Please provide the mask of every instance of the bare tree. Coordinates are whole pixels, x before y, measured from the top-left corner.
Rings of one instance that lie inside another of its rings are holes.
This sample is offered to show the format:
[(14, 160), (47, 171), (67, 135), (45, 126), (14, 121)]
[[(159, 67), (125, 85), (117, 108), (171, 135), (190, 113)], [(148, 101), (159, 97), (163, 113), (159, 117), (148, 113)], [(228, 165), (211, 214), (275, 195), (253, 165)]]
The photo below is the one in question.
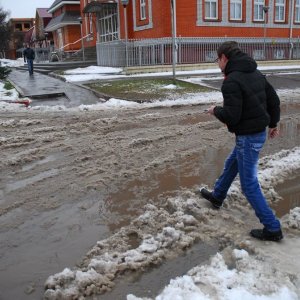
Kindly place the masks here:
[(1, 40), (0, 47), (0, 57), (4, 57), (5, 56), (5, 52), (8, 48), (10, 39), (11, 39), (11, 30), (6, 20), (8, 15), (8, 12), (2, 9), (4, 8), (0, 7), (0, 42)]

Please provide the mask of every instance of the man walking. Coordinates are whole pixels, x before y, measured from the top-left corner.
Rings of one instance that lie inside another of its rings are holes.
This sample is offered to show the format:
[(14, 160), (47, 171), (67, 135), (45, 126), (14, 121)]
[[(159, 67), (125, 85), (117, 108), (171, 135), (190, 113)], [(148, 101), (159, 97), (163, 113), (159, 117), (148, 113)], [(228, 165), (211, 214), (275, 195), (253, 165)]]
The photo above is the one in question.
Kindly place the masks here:
[(224, 169), (222, 174), (215, 183), (213, 191), (211, 192), (204, 188), (200, 189), (200, 195), (212, 203), (215, 208), (220, 208), (235, 177), (239, 174), (242, 191), (254, 210), (257, 217), (263, 225), (263, 229), (253, 229), (250, 233), (253, 237), (261, 240), (280, 241), (283, 237), (280, 223), (269, 206), (261, 190), (257, 177), (257, 166), (260, 152), (265, 142), (267, 134), (265, 129), (269, 127), (268, 134), (270, 138), (276, 137), (279, 133), (277, 125), (280, 119), (280, 101), (277, 94), (274, 89), (262, 74), (258, 71), (256, 62), (249, 56), (242, 52), (235, 41), (229, 41), (223, 43), (216, 52), (218, 56), (217, 60), (219, 67), (225, 76), (221, 89), (223, 96), (223, 106), (212, 106), (208, 109), (208, 113), (214, 116), (222, 122), (226, 124), (229, 131), (235, 134), (235, 146), (231, 153), (225, 161)]
[(26, 50), (25, 48), (23, 52), (24, 60), (25, 64), (27, 60), (29, 75), (33, 75), (33, 61), (35, 58), (35, 54), (34, 50), (30, 48), (29, 44), (27, 44)]

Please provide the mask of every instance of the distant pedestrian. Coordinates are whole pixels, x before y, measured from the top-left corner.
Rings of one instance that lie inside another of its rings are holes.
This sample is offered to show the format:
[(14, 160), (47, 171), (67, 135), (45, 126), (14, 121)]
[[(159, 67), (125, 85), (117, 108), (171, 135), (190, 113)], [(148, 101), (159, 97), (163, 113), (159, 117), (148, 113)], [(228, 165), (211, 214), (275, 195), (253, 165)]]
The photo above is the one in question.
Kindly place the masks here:
[(31, 48), (30, 47), (28, 43), (26, 49), (25, 48), (23, 52), (24, 60), (25, 64), (27, 60), (29, 75), (33, 75), (33, 61), (35, 58), (35, 53), (33, 49)]
[(278, 96), (274, 89), (264, 76), (257, 69), (257, 65), (255, 61), (245, 53), (242, 52), (235, 41), (229, 41), (224, 43), (218, 48), (217, 55), (217, 61), (221, 70), (225, 76), (222, 87), (223, 101), (223, 106), (212, 106), (208, 109), (208, 113), (215, 116), (217, 119), (226, 124), (229, 131), (235, 134), (235, 146), (231, 153), (226, 160), (224, 169), (222, 174), (215, 183), (213, 192), (203, 188), (199, 191), (203, 197), (212, 203), (215, 208), (220, 208), (225, 200), (228, 191), (234, 179), (239, 175), (242, 190), (248, 201), (251, 205), (260, 221), (264, 225), (263, 229), (254, 229), (249, 233), (255, 238), (263, 240), (278, 241), (283, 238), (280, 223), (269, 206), (261, 190), (257, 176), (257, 169), (259, 154), (265, 142), (267, 133), (265, 128), (269, 127), (269, 138), (275, 138), (279, 133), (277, 125), (280, 119), (280, 101)]

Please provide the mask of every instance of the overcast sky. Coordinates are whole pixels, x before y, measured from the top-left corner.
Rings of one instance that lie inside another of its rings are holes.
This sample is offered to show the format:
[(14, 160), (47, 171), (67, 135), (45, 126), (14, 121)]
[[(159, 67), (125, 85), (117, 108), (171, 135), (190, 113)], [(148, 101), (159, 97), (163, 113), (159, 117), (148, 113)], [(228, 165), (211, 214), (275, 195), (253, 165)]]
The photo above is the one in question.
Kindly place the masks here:
[(36, 8), (49, 8), (55, 0), (0, 0), (0, 7), (7, 11), (10, 11), (10, 15), (9, 18), (23, 18), (21, 17), (30, 18), (35, 18)]

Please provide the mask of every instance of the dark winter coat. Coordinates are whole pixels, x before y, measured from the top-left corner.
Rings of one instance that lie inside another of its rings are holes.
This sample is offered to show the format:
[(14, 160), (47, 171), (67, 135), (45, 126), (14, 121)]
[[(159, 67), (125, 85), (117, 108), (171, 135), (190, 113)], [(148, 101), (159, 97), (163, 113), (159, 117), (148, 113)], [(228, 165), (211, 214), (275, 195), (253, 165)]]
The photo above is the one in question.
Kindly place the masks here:
[(223, 107), (219, 106), (215, 107), (214, 114), (219, 120), (227, 125), (229, 131), (238, 135), (244, 135), (256, 133), (264, 131), (267, 126), (271, 128), (276, 127), (280, 119), (280, 101), (278, 96), (274, 89), (262, 74), (258, 71), (256, 62), (246, 54), (239, 51), (228, 60), (224, 71), (225, 75), (221, 90), (223, 95)]
[(35, 57), (35, 53), (34, 50), (28, 47), (23, 51), (24, 59), (26, 58), (27, 59), (33, 59), (34, 61)]

